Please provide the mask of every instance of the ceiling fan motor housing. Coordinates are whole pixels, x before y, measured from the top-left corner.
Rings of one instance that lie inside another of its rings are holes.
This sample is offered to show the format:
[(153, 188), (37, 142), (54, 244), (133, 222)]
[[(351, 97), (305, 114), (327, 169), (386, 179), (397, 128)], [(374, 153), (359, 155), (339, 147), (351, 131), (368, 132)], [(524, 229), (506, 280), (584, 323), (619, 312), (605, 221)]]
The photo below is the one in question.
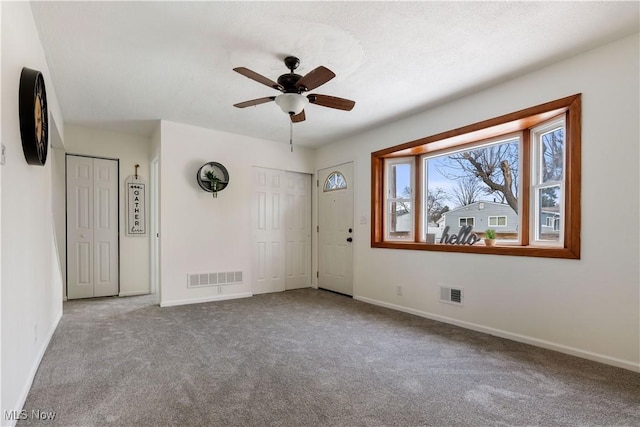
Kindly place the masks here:
[(290, 73), (284, 74), (279, 77), (277, 81), (284, 89), (283, 92), (286, 93), (301, 93), (307, 89), (304, 87), (296, 87), (297, 82), (302, 78), (302, 76), (293, 72), (299, 67), (300, 61), (297, 57), (289, 56), (284, 59), (285, 66), (290, 70)]
[(300, 93), (306, 88), (296, 88), (296, 84), (302, 77), (301, 75), (293, 73), (282, 74), (279, 78), (278, 76), (277, 82), (284, 88), (284, 93)]

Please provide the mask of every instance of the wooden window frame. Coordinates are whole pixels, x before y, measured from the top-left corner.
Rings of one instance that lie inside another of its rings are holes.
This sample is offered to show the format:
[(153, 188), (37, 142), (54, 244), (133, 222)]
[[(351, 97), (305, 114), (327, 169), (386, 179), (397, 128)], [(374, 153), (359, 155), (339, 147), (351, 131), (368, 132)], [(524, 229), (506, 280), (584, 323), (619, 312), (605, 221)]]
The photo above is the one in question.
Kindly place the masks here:
[[(570, 96), (508, 114), (371, 153), (371, 247), (378, 248), (419, 250), (555, 258), (580, 259), (581, 229), (581, 213), (580, 209), (581, 187), (581, 93)], [(530, 214), (520, 216), (521, 241), (519, 245), (497, 245), (492, 247), (479, 245), (452, 245), (419, 241), (421, 218), (420, 207), (423, 203), (419, 177), (422, 172), (419, 159), (421, 155), (462, 147), (511, 133), (522, 132), (522, 164), (521, 211), (529, 213), (531, 200), (531, 145), (530, 130), (537, 125), (564, 114), (565, 124), (565, 171), (566, 175), (564, 189), (565, 195), (564, 218), (565, 232), (562, 246), (545, 246), (530, 244)], [(386, 198), (384, 191), (384, 183), (385, 177), (384, 162), (386, 158), (407, 157), (415, 157), (415, 192), (414, 241), (385, 241), (384, 218)]]

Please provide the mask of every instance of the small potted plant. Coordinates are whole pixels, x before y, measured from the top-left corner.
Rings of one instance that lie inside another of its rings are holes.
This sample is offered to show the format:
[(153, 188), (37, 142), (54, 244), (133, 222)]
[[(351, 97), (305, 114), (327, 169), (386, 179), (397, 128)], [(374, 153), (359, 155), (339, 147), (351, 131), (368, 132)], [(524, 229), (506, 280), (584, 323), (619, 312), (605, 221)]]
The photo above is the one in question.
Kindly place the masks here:
[(210, 181), (211, 191), (212, 189), (213, 197), (216, 198), (217, 197), (217, 193), (219, 186), (220, 181), (221, 181), (212, 170), (209, 170), (205, 171), (205, 177)]
[(485, 246), (493, 246), (495, 245), (496, 233), (494, 229), (489, 228), (485, 231), (484, 236), (484, 240)]

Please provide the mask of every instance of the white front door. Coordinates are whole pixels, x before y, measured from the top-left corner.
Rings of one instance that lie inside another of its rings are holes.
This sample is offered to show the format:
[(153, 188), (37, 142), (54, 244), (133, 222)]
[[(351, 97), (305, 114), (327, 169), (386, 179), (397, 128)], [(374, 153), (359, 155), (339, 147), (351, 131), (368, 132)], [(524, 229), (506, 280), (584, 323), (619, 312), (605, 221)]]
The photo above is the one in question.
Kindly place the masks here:
[(118, 161), (78, 156), (67, 155), (67, 295), (69, 299), (117, 295), (119, 291), (118, 264)]
[(320, 170), (318, 174), (319, 186), (318, 191), (319, 207), (318, 226), (319, 267), (318, 286), (321, 288), (353, 296), (353, 241), (354, 237), (353, 228), (353, 202), (354, 189), (353, 176), (353, 162), (340, 165)]

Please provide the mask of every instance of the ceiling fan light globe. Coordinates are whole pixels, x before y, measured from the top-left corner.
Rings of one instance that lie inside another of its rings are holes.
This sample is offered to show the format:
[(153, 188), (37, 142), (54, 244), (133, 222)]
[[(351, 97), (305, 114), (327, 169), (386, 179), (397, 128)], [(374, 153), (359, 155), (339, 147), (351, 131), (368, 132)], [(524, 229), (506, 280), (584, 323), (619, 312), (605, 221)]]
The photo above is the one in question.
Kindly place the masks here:
[(285, 93), (276, 97), (275, 101), (277, 105), (281, 108), (284, 113), (291, 115), (296, 115), (303, 111), (309, 101), (306, 97), (300, 94), (294, 93)]

